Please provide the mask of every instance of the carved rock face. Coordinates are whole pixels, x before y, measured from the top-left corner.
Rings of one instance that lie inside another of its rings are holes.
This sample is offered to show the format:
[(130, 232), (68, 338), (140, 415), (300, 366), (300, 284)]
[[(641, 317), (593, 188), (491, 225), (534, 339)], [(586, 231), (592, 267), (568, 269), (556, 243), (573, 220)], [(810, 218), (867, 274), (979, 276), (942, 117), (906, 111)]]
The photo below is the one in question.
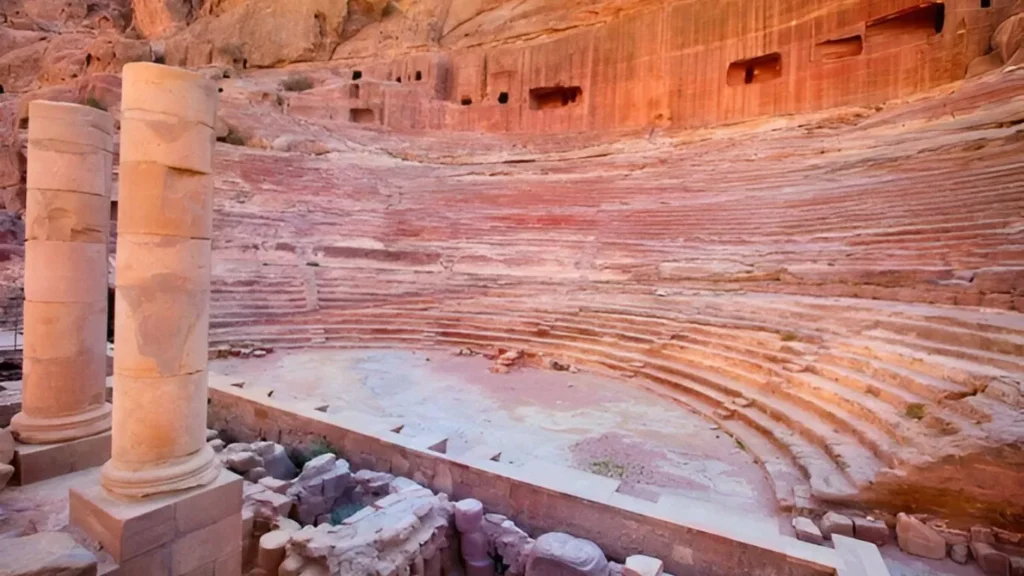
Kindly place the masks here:
[(608, 576), (609, 572), (608, 562), (600, 548), (591, 541), (577, 538), (567, 534), (554, 532), (546, 534), (537, 539), (527, 563), (526, 576)]

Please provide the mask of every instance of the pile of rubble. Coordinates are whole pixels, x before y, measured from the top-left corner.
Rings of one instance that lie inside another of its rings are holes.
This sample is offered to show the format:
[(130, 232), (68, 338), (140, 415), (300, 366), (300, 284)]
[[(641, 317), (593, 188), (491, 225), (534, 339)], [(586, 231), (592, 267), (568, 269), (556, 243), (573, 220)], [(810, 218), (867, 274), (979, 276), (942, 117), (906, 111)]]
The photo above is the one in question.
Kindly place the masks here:
[(500, 347), (495, 355), (485, 355), (488, 359), (492, 359), (494, 363), (489, 370), (494, 373), (504, 374), (509, 372), (513, 367), (522, 362), (524, 358), (524, 354), (523, 350), (508, 350)]
[(319, 454), (305, 462), (299, 470), (288, 457), (287, 449), (274, 442), (224, 443), (211, 430), (208, 441), (228, 468), (244, 476), (243, 557), (249, 576), (372, 576), (380, 574), (495, 576), (658, 576), (663, 574), (660, 560), (642, 556), (629, 557), (624, 565), (609, 562), (597, 544), (562, 533), (547, 533), (534, 540), (505, 516), (486, 513), (481, 502), (469, 499), (451, 503), (445, 493), (436, 493), (407, 478), (370, 470), (352, 471), (348, 462), (332, 453)]
[(901, 513), (889, 522), (869, 517), (852, 517), (828, 511), (817, 522), (807, 517), (795, 517), (792, 523), (798, 539), (817, 544), (823, 544), (835, 534), (859, 539), (881, 546), (891, 539), (894, 527), (897, 544), (905, 552), (912, 555), (939, 560), (948, 558), (960, 564), (966, 564), (972, 559), (979, 565), (985, 574), (1001, 576), (1024, 576), (1023, 535), (994, 528), (975, 526), (968, 532), (947, 527), (944, 522)]
[(274, 351), (273, 347), (251, 343), (243, 343), (236, 345), (222, 345), (211, 348), (209, 354), (209, 359), (225, 359), (234, 357), (247, 358), (261, 358), (266, 356)]

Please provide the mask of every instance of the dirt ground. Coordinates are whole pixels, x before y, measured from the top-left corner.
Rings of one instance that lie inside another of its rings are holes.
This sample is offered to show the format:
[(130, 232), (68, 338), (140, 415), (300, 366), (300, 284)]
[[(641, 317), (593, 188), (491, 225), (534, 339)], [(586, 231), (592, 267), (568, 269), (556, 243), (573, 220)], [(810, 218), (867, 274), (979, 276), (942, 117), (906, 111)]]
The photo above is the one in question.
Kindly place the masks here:
[(395, 350), (305, 350), (276, 353), (260, 359), (211, 360), (210, 371), (243, 378), (251, 384), (275, 389), (275, 397), (287, 396), (328, 402), (330, 412), (353, 410), (393, 418), (403, 423), (409, 432), (429, 431), (449, 435), (448, 453), (457, 454), (482, 443), (500, 449), (502, 462), (516, 463), (535, 458), (624, 480), (624, 492), (653, 499), (660, 491), (743, 508), (772, 518), (775, 506), (770, 486), (756, 463), (732, 438), (695, 413), (639, 388), (599, 375), (517, 367), (507, 374), (490, 373), (491, 362), (480, 356), (458, 356), (440, 351), (431, 353)]

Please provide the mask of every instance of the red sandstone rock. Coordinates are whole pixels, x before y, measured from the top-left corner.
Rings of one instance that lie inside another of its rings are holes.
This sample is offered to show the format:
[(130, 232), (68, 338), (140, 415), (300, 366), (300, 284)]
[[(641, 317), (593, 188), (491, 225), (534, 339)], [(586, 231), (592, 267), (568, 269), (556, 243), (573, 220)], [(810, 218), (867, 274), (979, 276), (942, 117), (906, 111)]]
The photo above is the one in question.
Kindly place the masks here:
[(947, 547), (945, 539), (933, 529), (911, 516), (902, 513), (898, 515), (896, 527), (897, 541), (901, 549), (910, 554), (935, 559), (942, 559), (946, 557)]

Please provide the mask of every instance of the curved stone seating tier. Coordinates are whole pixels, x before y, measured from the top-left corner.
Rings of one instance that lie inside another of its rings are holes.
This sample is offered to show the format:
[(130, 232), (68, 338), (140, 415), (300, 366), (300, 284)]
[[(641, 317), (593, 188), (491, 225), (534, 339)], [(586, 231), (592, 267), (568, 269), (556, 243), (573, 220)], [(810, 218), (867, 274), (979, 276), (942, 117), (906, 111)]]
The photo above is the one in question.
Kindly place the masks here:
[[(1016, 315), (876, 302), (777, 296), (694, 293), (686, 297), (617, 297), (610, 295), (561, 299), (558, 308), (523, 297), (430, 299), (377, 306), (329, 309), (259, 319), (214, 321), (211, 339), (220, 342), (255, 341), (280, 347), (356, 347), (397, 346), (417, 348), (522, 348), (537, 365), (547, 357), (624, 377), (694, 409), (735, 436), (764, 468), (783, 507), (814, 507), (805, 490), (818, 502), (896, 510), (921, 504), (906, 495), (913, 488), (941, 494), (943, 486), (930, 480), (928, 471), (950, 458), (967, 460), (993, 449), (1013, 450), (1014, 432), (1002, 429), (1020, 407), (978, 389), (991, 381), (1019, 378), (1019, 373), (982, 362), (996, 350), (1011, 350), (1023, 340), (1024, 324), (1015, 328)], [(981, 477), (976, 486), (966, 486), (953, 507), (940, 498), (931, 509), (955, 516), (963, 506), (994, 512), (997, 502), (988, 501)], [(978, 348), (957, 347), (958, 356), (938, 356), (934, 351), (957, 332), (969, 332)], [(890, 341), (901, 325), (916, 337), (905, 348), (871, 337), (882, 323)], [(960, 467), (961, 481), (971, 484), (972, 464)], [(1019, 473), (1008, 469), (997, 473), (1013, 479)], [(1010, 369), (1014, 357), (1003, 354)]]
[(1024, 73), (995, 73), (879, 110), (847, 109), (687, 132), (663, 130), (537, 135), (419, 132), (371, 129), (329, 119), (292, 117), (248, 99), (280, 81), (280, 71), (266, 70), (228, 81), (226, 91), (225, 119), (262, 141), (299, 137), (326, 152), (313, 154), (218, 145), (214, 259), (211, 289), (211, 343), (253, 342), (281, 348), (399, 347), (436, 350), (522, 348), (530, 362), (544, 368), (550, 358), (620, 377), (625, 385), (645, 387), (706, 417), (734, 436), (763, 467), (783, 507), (845, 506), (935, 513), (953, 520), (1024, 526), (1024, 453), (1019, 419), (1024, 369), (1024, 185), (1019, 116)]

